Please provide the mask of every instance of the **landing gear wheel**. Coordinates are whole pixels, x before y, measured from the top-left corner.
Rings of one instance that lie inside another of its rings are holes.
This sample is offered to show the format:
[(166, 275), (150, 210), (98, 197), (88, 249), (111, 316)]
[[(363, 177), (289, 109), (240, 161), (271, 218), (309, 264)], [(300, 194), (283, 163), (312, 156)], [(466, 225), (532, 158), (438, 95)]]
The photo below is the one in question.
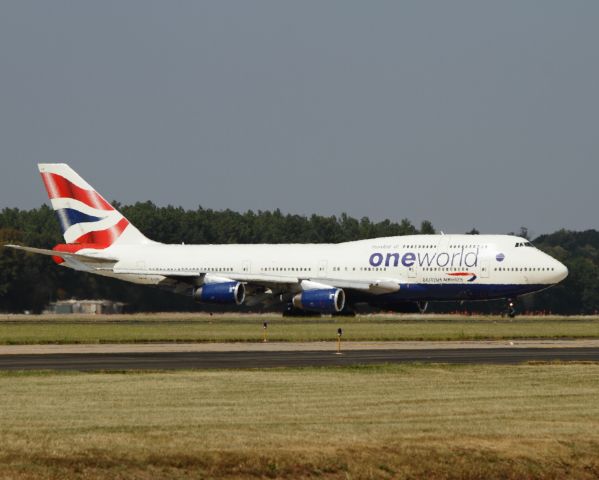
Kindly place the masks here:
[(516, 316), (516, 314), (515, 303), (513, 299), (508, 299), (507, 304), (507, 316), (510, 318), (515, 318)]

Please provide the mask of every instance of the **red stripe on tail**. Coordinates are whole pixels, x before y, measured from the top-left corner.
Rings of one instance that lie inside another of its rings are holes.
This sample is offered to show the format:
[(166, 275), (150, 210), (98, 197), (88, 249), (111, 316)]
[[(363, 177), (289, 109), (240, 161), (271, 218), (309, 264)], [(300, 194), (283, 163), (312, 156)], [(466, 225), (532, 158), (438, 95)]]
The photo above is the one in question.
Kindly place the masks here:
[(115, 226), (104, 230), (94, 231), (87, 233), (76, 239), (73, 243), (76, 244), (90, 244), (97, 245), (92, 248), (106, 248), (114, 243), (120, 236), (129, 224), (126, 218), (122, 218)]
[(74, 184), (65, 178), (59, 175), (51, 173), (43, 172), (41, 175), (50, 199), (63, 198), (70, 198), (75, 199), (93, 208), (103, 210), (114, 210), (114, 208), (107, 202), (95, 191), (83, 189)]

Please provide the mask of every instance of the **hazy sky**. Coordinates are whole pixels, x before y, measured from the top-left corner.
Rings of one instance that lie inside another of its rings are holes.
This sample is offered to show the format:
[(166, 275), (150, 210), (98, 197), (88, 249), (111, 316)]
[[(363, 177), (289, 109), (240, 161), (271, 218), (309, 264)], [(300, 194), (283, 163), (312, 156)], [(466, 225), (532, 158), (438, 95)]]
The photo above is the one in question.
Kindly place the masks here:
[(348, 214), (358, 217), (427, 220), (447, 232), (462, 232), (474, 227), (486, 233), (505, 233), (527, 225), (535, 235), (563, 228), (576, 229), (599, 228), (599, 1), (295, 1), (16, 1), (0, 2), (0, 207), (35, 208), (47, 200), (36, 169), (36, 162), (67, 162), (109, 199), (129, 203), (151, 200), (157, 204), (239, 210), (278, 209), (288, 213)]

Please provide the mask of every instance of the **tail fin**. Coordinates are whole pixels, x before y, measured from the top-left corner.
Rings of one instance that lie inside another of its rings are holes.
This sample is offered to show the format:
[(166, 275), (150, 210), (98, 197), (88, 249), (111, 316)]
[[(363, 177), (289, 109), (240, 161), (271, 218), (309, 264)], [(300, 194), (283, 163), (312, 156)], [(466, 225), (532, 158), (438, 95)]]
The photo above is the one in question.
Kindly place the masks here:
[(115, 244), (138, 244), (150, 242), (147, 238), (99, 194), (82, 178), (66, 164), (39, 164), (38, 166), (53, 208), (57, 214), (66, 244), (84, 244), (92, 248), (104, 249)]

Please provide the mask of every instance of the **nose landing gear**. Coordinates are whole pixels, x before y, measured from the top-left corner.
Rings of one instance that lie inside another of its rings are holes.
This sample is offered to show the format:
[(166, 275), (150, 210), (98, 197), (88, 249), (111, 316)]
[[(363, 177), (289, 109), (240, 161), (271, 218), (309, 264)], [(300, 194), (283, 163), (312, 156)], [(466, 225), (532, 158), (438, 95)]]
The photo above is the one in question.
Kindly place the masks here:
[(510, 298), (511, 299), (507, 299), (507, 303), (506, 314), (509, 318), (514, 318), (516, 315), (515, 302), (514, 300)]

